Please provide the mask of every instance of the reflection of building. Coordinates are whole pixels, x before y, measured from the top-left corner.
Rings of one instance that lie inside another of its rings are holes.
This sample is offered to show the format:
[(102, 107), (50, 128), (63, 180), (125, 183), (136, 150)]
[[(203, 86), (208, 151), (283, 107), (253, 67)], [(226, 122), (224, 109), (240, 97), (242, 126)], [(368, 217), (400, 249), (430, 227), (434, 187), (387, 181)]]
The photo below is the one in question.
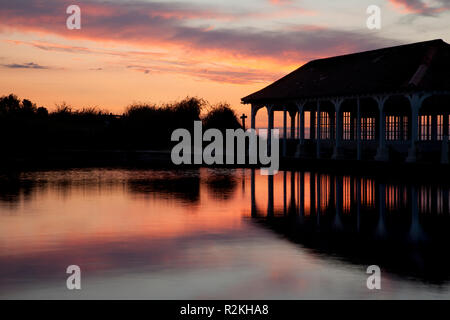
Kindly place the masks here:
[[(269, 115), (268, 127), (273, 129), (273, 115), (275, 111), (284, 111), (283, 155), (294, 154), (301, 156), (315, 155), (317, 157), (372, 159), (386, 161), (393, 158), (410, 162), (414, 162), (418, 159), (448, 162), (448, 150), (450, 91), (450, 45), (441, 40), (423, 42), (311, 61), (288, 75), (261, 90), (243, 98), (242, 103), (251, 104), (251, 126), (255, 129), (255, 118), (259, 109), (266, 107)], [(290, 133), (287, 127), (287, 115), (288, 111), (290, 115)]]
[[(275, 176), (261, 176), (251, 169), (251, 213), (252, 221), (273, 231), (294, 242), (301, 244), (302, 248), (310, 248), (316, 251), (363, 265), (378, 264), (383, 269), (427, 279), (427, 281), (441, 282), (450, 280), (450, 259), (446, 255), (450, 241), (448, 230), (450, 226), (450, 190), (448, 185), (424, 184), (416, 185), (381, 181), (377, 179), (310, 172), (285, 171)], [(261, 188), (255, 192), (255, 186), (267, 187), (267, 192)]]
[[(303, 221), (312, 221), (323, 226), (326, 221), (330, 222), (333, 228), (344, 226), (346, 230), (359, 231), (362, 222), (363, 229), (374, 229), (380, 236), (385, 234), (390, 220), (395, 228), (404, 225), (393, 233), (397, 235), (410, 229), (409, 238), (417, 238), (420, 232), (419, 214), (441, 221), (437, 224), (446, 223), (450, 212), (450, 189), (446, 186), (438, 186), (431, 184), (418, 186), (393, 183), (385, 184), (363, 177), (322, 174), (315, 172), (283, 172), (283, 177), (276, 179), (272, 176), (263, 177), (255, 174), (255, 169), (251, 169), (251, 216), (256, 217), (268, 217), (297, 216)], [(254, 186), (258, 185), (267, 185), (266, 197), (263, 193), (256, 196)], [(260, 205), (267, 198), (267, 208)], [(283, 203), (275, 204), (276, 200)]]

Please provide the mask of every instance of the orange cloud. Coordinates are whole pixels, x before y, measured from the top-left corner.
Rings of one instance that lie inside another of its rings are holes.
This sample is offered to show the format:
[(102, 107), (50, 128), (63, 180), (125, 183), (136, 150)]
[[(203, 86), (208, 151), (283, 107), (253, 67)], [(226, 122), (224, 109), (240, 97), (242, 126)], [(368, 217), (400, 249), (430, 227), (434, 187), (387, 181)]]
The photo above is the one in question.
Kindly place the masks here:
[[(7, 61), (2, 61), (2, 65), (24, 64), (32, 62), (41, 66), (52, 66), (52, 70), (41, 70), (13, 72), (2, 67), (9, 74), (8, 81), (0, 81), (2, 90), (38, 98), (48, 105), (64, 100), (83, 105), (93, 103), (116, 108), (130, 102), (130, 96), (137, 99), (153, 98), (162, 101), (188, 94), (197, 94), (214, 101), (227, 99), (239, 106), (241, 97), (264, 86), (312, 59), (393, 45), (393, 41), (354, 32), (343, 31), (312, 25), (281, 25), (275, 29), (267, 30), (262, 22), (273, 17), (293, 14), (306, 14), (302, 8), (289, 12), (289, 5), (270, 11), (248, 12), (233, 12), (205, 5), (201, 7), (183, 3), (126, 2), (82, 0), (78, 1), (82, 12), (82, 30), (67, 30), (65, 8), (72, 1), (60, 0), (20, 0), (14, 1), (0, 0), (0, 33), (4, 42), (0, 44), (9, 50)], [(30, 47), (20, 51), (25, 56), (27, 51), (33, 56), (16, 58), (14, 47), (10, 45)], [(246, 24), (233, 22), (244, 19), (256, 19), (253, 28), (247, 28)], [(68, 68), (63, 72), (58, 72), (57, 63)], [(71, 82), (57, 87), (53, 85), (64, 82)], [(234, 21), (225, 24), (217, 21)], [(49, 77), (38, 76), (44, 73)]]

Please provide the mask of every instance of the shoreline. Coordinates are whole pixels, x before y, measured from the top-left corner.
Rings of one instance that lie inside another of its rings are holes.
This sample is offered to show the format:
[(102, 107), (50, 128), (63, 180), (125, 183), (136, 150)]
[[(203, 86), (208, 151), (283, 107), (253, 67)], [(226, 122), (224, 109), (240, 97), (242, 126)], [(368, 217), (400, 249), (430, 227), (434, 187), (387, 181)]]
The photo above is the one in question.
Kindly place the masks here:
[[(171, 161), (170, 150), (133, 150), (113, 149), (107, 150), (67, 149), (65, 150), (50, 150), (37, 154), (11, 155), (0, 159), (0, 172), (35, 170), (42, 170), (103, 167), (144, 168), (152, 169), (165, 168), (172, 168), (185, 169), (206, 167), (211, 168), (228, 168), (232, 169), (243, 168), (251, 168), (260, 169), (260, 165), (182, 165), (174, 165)], [(383, 162), (363, 160), (342, 160), (284, 157), (280, 157), (280, 171), (317, 171), (322, 173), (352, 175), (359, 175), (390, 180), (400, 180), (404, 182), (413, 183), (419, 181), (445, 182), (449, 181), (450, 175), (449, 165), (430, 163)]]

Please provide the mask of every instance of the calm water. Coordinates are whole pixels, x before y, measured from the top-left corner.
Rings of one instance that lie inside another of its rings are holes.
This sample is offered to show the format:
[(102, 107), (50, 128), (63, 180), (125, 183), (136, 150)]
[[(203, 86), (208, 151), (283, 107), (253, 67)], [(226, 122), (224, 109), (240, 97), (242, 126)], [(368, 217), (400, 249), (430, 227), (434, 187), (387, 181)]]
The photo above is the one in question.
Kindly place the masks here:
[[(443, 185), (405, 185), (361, 177), (337, 176), (308, 172), (281, 172), (274, 177), (261, 176), (258, 170), (205, 169), (184, 171), (101, 169), (81, 169), (65, 171), (30, 172), (0, 177), (0, 298), (75, 299), (84, 298), (185, 299), (247, 299), (360, 298), (364, 299), (397, 298), (450, 298), (448, 245), (450, 241), (449, 188)], [(369, 291), (366, 286), (366, 268), (374, 263), (382, 269), (382, 290)], [(82, 290), (66, 290), (66, 267), (75, 264), (82, 269)]]

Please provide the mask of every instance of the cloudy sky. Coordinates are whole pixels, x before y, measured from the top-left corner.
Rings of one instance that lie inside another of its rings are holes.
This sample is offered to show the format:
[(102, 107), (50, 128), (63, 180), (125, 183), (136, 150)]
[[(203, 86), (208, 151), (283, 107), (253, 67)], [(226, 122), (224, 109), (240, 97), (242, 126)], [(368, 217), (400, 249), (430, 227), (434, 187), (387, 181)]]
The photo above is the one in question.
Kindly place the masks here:
[[(312, 59), (394, 45), (438, 38), (450, 42), (450, 0), (344, 0), (336, 1), (314, 0), (193, 0), (160, 1), (140, 0), (69, 0), (0, 0), (0, 95), (14, 93), (52, 109), (56, 103), (64, 101), (76, 107), (96, 106), (120, 113), (129, 103), (145, 101), (159, 102), (170, 101), (190, 95), (204, 97), (212, 102), (227, 101), (239, 112), (248, 112), (248, 107), (240, 105), (240, 98), (261, 88)], [(81, 9), (81, 30), (68, 30), (66, 26), (66, 7), (76, 3)], [(370, 30), (366, 27), (367, 7), (373, 4), (381, 7), (382, 25), (380, 30)]]

